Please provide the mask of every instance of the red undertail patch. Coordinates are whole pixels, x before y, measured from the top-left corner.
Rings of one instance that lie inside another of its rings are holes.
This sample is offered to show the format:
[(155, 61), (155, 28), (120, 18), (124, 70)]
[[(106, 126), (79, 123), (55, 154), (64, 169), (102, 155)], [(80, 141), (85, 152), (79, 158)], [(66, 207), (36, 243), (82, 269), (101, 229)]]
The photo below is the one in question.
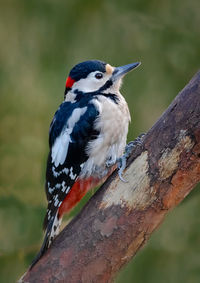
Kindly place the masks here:
[(66, 196), (59, 209), (59, 216), (61, 216), (65, 213), (69, 212), (83, 197), (91, 188), (93, 188), (98, 185), (98, 184), (100, 180), (90, 177), (91, 178), (83, 179), (78, 179), (72, 187), (70, 191)]

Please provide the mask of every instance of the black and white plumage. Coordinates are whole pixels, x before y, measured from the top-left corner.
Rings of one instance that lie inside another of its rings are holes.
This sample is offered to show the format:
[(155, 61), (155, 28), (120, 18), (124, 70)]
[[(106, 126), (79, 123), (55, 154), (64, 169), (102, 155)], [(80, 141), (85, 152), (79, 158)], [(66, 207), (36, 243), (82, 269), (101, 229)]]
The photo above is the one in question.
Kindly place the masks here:
[(44, 241), (41, 250), (31, 266), (33, 266), (49, 246), (54, 238), (59, 233), (59, 228), (63, 213), (68, 212), (82, 197), (90, 188), (101, 182), (116, 168), (116, 162), (122, 155), (126, 145), (126, 141), (130, 116), (127, 104), (124, 98), (119, 91), (122, 77), (131, 70), (139, 65), (139, 63), (135, 63), (116, 68), (101, 61), (92, 60), (78, 64), (72, 69), (66, 82), (65, 99), (55, 114), (52, 122), (50, 126), (49, 137), (49, 144), (50, 150), (47, 163), (46, 178), (46, 192), (48, 203), (47, 211), (44, 222), (44, 228), (46, 232)]

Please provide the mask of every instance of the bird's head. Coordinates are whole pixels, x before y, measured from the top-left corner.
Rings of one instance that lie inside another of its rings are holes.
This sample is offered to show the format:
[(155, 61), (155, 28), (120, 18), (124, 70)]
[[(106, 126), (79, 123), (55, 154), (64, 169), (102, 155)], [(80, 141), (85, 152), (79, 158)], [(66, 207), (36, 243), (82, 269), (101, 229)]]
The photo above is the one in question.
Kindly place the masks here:
[(130, 71), (141, 64), (138, 62), (118, 67), (114, 67), (104, 62), (97, 60), (90, 60), (78, 64), (74, 66), (70, 72), (68, 77), (66, 81), (65, 96), (69, 92), (74, 95), (78, 93), (106, 93), (111, 92), (115, 93), (118, 92), (120, 87), (122, 78)]

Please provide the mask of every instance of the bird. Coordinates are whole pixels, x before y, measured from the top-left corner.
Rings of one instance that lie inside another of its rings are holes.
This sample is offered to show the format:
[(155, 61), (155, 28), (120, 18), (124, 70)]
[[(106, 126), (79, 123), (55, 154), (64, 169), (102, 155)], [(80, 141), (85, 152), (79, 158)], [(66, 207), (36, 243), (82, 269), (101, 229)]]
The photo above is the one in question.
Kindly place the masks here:
[[(123, 156), (126, 144), (129, 123), (131, 119), (129, 109), (126, 101), (120, 92), (123, 77), (132, 70), (140, 65), (140, 62), (133, 63), (118, 67), (114, 67), (109, 64), (99, 60), (89, 60), (77, 64), (71, 70), (66, 80), (64, 95), (64, 100), (61, 104), (56, 112), (50, 125), (49, 134), (49, 154), (47, 160), (45, 190), (48, 203), (46, 214), (43, 225), (45, 234), (42, 246), (39, 252), (33, 261), (31, 267), (31, 269), (43, 255), (50, 246), (55, 237), (58, 235), (63, 215), (71, 210), (82, 198), (89, 190), (100, 184), (116, 169), (118, 160)], [(120, 178), (123, 180), (121, 175), (122, 167), (120, 170)]]

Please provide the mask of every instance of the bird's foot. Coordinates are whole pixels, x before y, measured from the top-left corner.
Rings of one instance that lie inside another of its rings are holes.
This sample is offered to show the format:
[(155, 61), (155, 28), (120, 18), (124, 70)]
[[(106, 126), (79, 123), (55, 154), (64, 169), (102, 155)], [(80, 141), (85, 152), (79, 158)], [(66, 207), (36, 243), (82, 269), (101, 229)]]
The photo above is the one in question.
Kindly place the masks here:
[(113, 160), (111, 156), (110, 159), (109, 157), (106, 161), (106, 167), (109, 167), (107, 168), (111, 167), (116, 164), (116, 160)]
[(128, 143), (125, 148), (125, 152), (123, 156), (118, 159), (118, 174), (121, 181), (126, 182), (127, 182), (123, 177), (122, 175), (126, 167), (127, 160), (129, 156), (130, 156), (132, 152), (137, 146), (141, 146), (145, 135), (145, 133), (143, 133), (139, 135), (135, 140)]

